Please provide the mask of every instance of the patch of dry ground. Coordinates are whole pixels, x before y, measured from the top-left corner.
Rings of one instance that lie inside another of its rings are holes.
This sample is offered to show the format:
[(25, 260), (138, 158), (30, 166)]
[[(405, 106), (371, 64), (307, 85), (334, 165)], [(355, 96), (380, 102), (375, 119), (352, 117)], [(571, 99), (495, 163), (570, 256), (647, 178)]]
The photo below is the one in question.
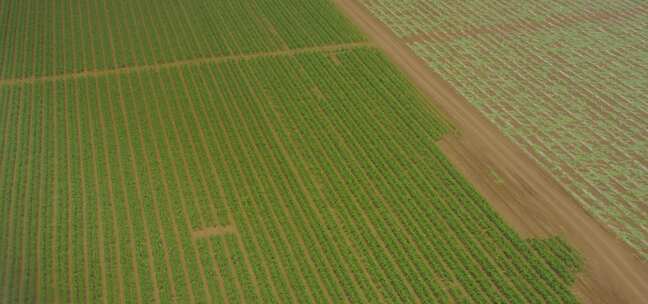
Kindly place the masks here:
[(384, 51), (393, 63), (397, 65), (430, 101), (433, 105), (442, 111), (457, 128), (459, 134), (450, 135), (439, 143), (446, 156), (487, 199), (503, 218), (525, 237), (540, 237), (559, 234), (584, 256), (585, 266), (575, 285), (575, 291), (584, 303), (641, 303), (648, 298), (648, 265), (642, 262), (627, 245), (616, 238), (584, 211), (566, 191), (519, 148), (506, 139), (501, 133), (466, 100), (444, 81), (406, 46), (406, 41), (398, 38), (383, 24), (372, 16), (364, 7), (352, 0), (334, 0), (338, 7), (361, 29), (367, 34), (371, 42)]

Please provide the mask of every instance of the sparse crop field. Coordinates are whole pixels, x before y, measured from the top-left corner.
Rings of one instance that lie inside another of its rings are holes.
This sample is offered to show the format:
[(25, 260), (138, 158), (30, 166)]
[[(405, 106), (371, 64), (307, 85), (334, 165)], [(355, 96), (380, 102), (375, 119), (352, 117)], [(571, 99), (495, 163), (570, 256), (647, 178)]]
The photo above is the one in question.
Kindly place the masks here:
[(561, 239), (524, 240), (508, 227), (446, 159), (434, 143), (451, 128), (394, 67), (336, 12), (328, 1), (93, 1), (68, 0), (45, 9), (38, 1), (2, 1), (0, 102), (0, 302), (5, 303), (359, 303), (503, 303), (576, 303), (570, 288), (582, 261)]
[(648, 44), (648, 6), (640, 1), (502, 1), (412, 1), (362, 0), (363, 4), (405, 41), (413, 50), (516, 143), (522, 147), (545, 168), (597, 219), (638, 252), (644, 259), (648, 259), (648, 98)]

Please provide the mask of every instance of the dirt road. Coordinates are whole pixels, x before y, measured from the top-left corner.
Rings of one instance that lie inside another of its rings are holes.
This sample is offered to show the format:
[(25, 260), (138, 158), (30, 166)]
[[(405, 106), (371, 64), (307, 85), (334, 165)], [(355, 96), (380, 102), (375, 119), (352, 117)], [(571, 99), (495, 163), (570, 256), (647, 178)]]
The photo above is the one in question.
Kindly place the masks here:
[(585, 260), (585, 268), (574, 287), (575, 291), (584, 303), (644, 303), (648, 297), (648, 264), (641, 261), (629, 247), (615, 237), (586, 213), (570, 195), (526, 154), (502, 135), (499, 130), (443, 80), (409, 49), (404, 41), (396, 37), (386, 26), (376, 19), (360, 4), (352, 0), (334, 0), (339, 9), (368, 35), (370, 42), (383, 51), (409, 78), (436, 108), (440, 109), (459, 130), (459, 134), (450, 136), (439, 143), (450, 160), (487, 199), (505, 220), (525, 237), (542, 237), (550, 235), (561, 235), (582, 254)]

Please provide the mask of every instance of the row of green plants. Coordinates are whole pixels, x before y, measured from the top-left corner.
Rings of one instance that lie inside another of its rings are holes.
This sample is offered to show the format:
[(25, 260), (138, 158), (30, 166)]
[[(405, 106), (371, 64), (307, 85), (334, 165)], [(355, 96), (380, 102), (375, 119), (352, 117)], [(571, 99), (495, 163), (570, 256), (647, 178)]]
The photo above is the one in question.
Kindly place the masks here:
[(264, 0), (185, 2), (172, 0), (156, 1), (132, 1), (78, 0), (53, 2), (47, 5), (31, 1), (6, 1), (2, 3), (0, 24), (5, 34), (2, 38), (3, 49), (0, 53), (0, 78), (5, 79), (39, 76), (152, 64), (199, 58), (275, 51), (284, 47), (284, 43), (291, 48), (309, 47), (363, 40), (362, 35), (355, 31), (342, 16), (337, 13), (330, 2), (322, 0), (312, 1), (268, 1)]
[[(0, 261), (13, 274), (25, 267), (24, 283), (4, 275), (1, 282), (7, 302), (172, 302), (292, 302), (411, 302), (418, 299), (427, 302), (576, 302), (569, 290), (579, 259), (566, 245), (526, 242), (511, 230), (450, 164), (433, 144), (451, 128), (377, 51), (363, 48), (337, 53), (339, 64), (327, 54), (315, 53), (210, 64), (0, 88), (4, 111), (1, 122), (8, 130), (2, 137), (3, 203), (2, 212), (13, 216), (2, 218), (2, 249)], [(237, 234), (192, 240), (192, 231), (230, 223), (237, 227)], [(28, 292), (33, 286), (42, 286), (37, 294)], [(14, 187), (14, 183), (33, 186), (29, 188)]]

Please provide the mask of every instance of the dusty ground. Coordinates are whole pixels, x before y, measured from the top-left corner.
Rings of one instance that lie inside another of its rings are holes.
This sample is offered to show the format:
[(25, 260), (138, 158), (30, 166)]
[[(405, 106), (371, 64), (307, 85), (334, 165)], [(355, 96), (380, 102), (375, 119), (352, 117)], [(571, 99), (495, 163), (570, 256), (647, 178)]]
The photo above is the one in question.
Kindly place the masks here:
[(585, 212), (570, 195), (519, 148), (510, 142), (484, 117), (446, 82), (437, 75), (406, 46), (406, 41), (399, 39), (383, 24), (373, 17), (358, 3), (352, 0), (334, 0), (339, 8), (361, 29), (369, 36), (370, 41), (383, 51), (411, 80), (436, 108), (442, 110), (457, 128), (459, 134), (449, 136), (439, 144), (451, 161), (488, 200), (503, 218), (525, 237), (540, 237), (559, 234), (583, 255), (585, 262), (585, 269), (580, 275), (574, 289), (584, 303), (644, 303), (648, 297), (648, 264), (641, 261), (629, 247), (615, 237)]

